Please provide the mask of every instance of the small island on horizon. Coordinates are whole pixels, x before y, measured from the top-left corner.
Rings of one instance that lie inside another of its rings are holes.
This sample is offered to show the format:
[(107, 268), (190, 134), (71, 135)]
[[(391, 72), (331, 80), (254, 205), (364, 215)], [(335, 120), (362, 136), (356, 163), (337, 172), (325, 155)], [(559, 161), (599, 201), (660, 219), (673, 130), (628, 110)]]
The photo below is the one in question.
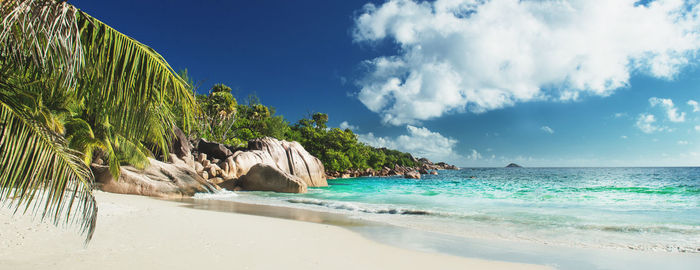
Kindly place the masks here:
[(507, 165), (506, 168), (521, 168), (523, 167), (515, 163), (511, 163)]

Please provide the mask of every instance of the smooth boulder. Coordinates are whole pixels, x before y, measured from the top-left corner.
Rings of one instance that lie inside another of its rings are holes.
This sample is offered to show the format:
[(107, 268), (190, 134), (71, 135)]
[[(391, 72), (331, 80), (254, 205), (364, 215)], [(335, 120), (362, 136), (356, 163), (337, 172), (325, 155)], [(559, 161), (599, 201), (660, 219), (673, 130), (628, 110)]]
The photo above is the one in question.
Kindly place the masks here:
[(405, 173), (404, 174), (404, 178), (413, 179), (419, 179), (421, 178), (421, 174), (419, 172), (415, 171), (410, 171)]
[(173, 163), (167, 163), (149, 158), (150, 165), (142, 170), (136, 168), (132, 166), (121, 166), (120, 171), (120, 175), (117, 180), (110, 174), (108, 166), (93, 164), (91, 167), (96, 179), (98, 188), (106, 192), (141, 195), (157, 197), (176, 197), (191, 196), (198, 192), (208, 192), (213, 191), (214, 187), (206, 182), (202, 177), (197, 174), (193, 168), (188, 165), (182, 160), (176, 158), (174, 154), (170, 156)]
[(244, 190), (253, 191), (269, 191), (291, 193), (307, 193), (307, 184), (300, 178), (280, 170), (275, 166), (261, 163), (253, 166), (250, 169), (247, 173), (236, 180), (236, 186), (238, 186)]
[(174, 127), (173, 132), (171, 139), (170, 146), (170, 152), (175, 154), (181, 159), (187, 156), (191, 155), (193, 147), (186, 134), (178, 127)]
[(323, 187), (328, 186), (324, 168), (322, 162), (317, 158), (308, 153), (298, 142), (281, 141), (270, 137), (255, 139), (248, 142), (248, 151), (239, 151), (235, 153), (230, 157), (235, 164), (235, 173), (234, 177), (239, 177), (248, 173), (251, 168), (258, 164), (263, 164), (273, 166), (281, 171), (298, 177), (304, 181), (309, 187)]
[(208, 141), (204, 139), (200, 139), (197, 145), (197, 149), (199, 153), (203, 153), (207, 156), (211, 158), (223, 160), (232, 155), (234, 153), (223, 144)]

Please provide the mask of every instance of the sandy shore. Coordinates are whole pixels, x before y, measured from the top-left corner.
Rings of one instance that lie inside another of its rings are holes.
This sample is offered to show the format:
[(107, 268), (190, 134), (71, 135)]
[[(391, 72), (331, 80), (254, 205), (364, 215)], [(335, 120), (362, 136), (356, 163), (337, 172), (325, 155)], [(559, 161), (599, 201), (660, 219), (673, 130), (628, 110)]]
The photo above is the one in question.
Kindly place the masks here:
[(306, 222), (250, 215), (200, 210), (183, 207), (181, 203), (157, 200), (152, 198), (97, 192), (96, 196), (99, 204), (98, 226), (92, 242), (87, 246), (83, 246), (83, 239), (71, 228), (57, 228), (46, 222), (42, 223), (27, 216), (13, 216), (7, 208), (0, 209), (0, 269), (350, 269), (542, 269), (542, 266), (492, 261), (413, 251), (377, 243), (342, 227)]

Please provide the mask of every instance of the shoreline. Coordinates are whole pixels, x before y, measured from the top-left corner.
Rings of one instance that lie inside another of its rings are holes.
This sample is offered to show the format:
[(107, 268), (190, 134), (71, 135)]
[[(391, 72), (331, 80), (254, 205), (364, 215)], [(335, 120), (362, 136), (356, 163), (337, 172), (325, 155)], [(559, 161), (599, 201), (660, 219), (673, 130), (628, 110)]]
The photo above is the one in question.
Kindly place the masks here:
[(0, 212), (0, 264), (11, 269), (140, 269), (144, 268), (165, 269), (219, 268), (225, 266), (243, 269), (274, 269), (278, 268), (307, 269), (418, 269), (426, 268), (451, 269), (473, 268), (478, 269), (547, 269), (547, 266), (460, 257), (452, 255), (401, 248), (370, 240), (360, 234), (347, 229), (346, 224), (332, 225), (230, 212), (204, 211), (187, 207), (186, 203), (169, 201), (140, 196), (95, 192), (100, 209), (97, 229), (92, 241), (86, 246), (74, 227), (56, 226), (29, 216), (15, 215), (5, 207)]
[(518, 241), (502, 239), (476, 238), (449, 234), (402, 226), (375, 220), (353, 217), (348, 214), (324, 211), (313, 209), (226, 200), (185, 198), (175, 200), (186, 203), (185, 207), (209, 211), (230, 212), (252, 215), (286, 219), (344, 227), (373, 242), (416, 251), (452, 255), (470, 259), (474, 258), (505, 262), (552, 266), (559, 269), (692, 269), (700, 263), (700, 253), (680, 253), (587, 247), (577, 247), (542, 244), (529, 241)]

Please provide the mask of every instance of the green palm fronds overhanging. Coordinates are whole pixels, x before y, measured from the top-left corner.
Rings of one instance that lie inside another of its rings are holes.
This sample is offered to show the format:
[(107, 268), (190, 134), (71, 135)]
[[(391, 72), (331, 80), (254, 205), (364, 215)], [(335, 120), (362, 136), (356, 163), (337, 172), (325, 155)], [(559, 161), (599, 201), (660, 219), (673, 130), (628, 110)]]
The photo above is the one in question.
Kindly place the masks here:
[(0, 123), (0, 200), (10, 200), (15, 209), (37, 207), (36, 201), (45, 201), (42, 217), (52, 217), (56, 223), (64, 216), (69, 221), (74, 200), (80, 201), (82, 226), (89, 240), (94, 230), (96, 207), (91, 193), (94, 179), (88, 167), (96, 150), (110, 161), (110, 172), (118, 176), (120, 162), (144, 166), (143, 160), (152, 155), (146, 144), (152, 145), (167, 158), (167, 146), (174, 127), (172, 104), (176, 104), (185, 129), (189, 128), (199, 110), (186, 82), (178, 76), (162, 56), (149, 47), (119, 32), (64, 1), (44, 0), (0, 0), (0, 105), (2, 109)]
[[(90, 170), (80, 158), (82, 154), (69, 148), (62, 136), (48, 129), (42, 124), (36, 121), (22, 109), (22, 105), (6, 95), (8, 85), (0, 83), (0, 152), (0, 199), (6, 204), (12, 207), (17, 211), (24, 206), (23, 212), (31, 211), (35, 214), (42, 209), (41, 218), (51, 218), (56, 224), (65, 216), (65, 222), (74, 221), (80, 221), (82, 230), (87, 236), (87, 241), (91, 238), (96, 224), (97, 206), (92, 194), (93, 184), (93, 176)], [(71, 214), (76, 210), (80, 213), (79, 217)]]

